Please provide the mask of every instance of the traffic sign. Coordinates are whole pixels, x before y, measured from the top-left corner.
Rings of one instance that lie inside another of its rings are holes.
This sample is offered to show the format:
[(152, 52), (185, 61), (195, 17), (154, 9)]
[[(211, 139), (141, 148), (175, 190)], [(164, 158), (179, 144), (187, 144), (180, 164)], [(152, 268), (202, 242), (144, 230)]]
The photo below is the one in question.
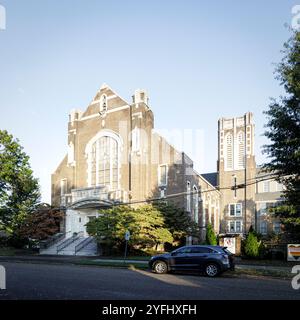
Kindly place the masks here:
[(125, 239), (127, 242), (130, 238), (130, 233), (128, 229), (125, 234)]

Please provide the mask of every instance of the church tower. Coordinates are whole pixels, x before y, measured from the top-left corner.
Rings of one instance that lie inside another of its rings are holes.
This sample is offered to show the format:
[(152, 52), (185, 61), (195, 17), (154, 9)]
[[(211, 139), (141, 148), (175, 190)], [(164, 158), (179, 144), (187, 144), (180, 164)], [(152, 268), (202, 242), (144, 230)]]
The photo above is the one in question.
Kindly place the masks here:
[(218, 184), (222, 194), (221, 207), (221, 233), (233, 233), (242, 234), (246, 233), (254, 222), (253, 214), (255, 205), (254, 199), (255, 195), (255, 185), (256, 165), (254, 151), (254, 130), (255, 126), (253, 120), (253, 114), (249, 112), (243, 116), (234, 118), (222, 118), (218, 120)]

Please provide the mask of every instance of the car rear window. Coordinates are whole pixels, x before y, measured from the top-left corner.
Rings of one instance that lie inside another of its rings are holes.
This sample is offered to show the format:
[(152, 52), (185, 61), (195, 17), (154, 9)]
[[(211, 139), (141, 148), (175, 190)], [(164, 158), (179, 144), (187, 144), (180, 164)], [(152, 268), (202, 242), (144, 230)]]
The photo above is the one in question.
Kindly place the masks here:
[(229, 255), (232, 255), (232, 252), (231, 252), (225, 247), (226, 248), (222, 248), (225, 253)]

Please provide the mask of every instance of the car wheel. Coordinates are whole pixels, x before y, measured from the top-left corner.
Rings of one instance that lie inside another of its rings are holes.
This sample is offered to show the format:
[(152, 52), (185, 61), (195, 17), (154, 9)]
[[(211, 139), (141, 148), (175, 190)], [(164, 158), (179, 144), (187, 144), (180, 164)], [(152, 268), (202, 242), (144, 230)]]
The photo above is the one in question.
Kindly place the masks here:
[(218, 265), (214, 263), (208, 263), (205, 268), (205, 274), (210, 277), (214, 277), (218, 275), (220, 273), (220, 269)]
[(166, 272), (168, 271), (167, 264), (163, 261), (159, 261), (155, 262), (155, 263), (153, 267), (154, 272), (160, 274), (168, 273)]

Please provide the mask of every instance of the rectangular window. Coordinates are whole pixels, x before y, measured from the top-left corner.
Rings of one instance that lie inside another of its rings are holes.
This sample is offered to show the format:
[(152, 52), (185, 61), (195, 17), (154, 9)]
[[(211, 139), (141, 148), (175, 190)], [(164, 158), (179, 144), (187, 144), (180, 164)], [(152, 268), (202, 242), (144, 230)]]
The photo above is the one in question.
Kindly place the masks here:
[(283, 184), (277, 182), (276, 185), (277, 183), (277, 191), (279, 192), (283, 191)]
[(267, 234), (267, 222), (265, 221), (261, 221), (260, 224), (260, 233), (263, 234)]
[(160, 165), (159, 168), (159, 186), (166, 186), (167, 184), (167, 165)]
[(231, 220), (233, 221), (229, 221), (228, 228), (228, 232), (231, 233), (242, 233), (242, 222), (239, 220)]
[(279, 222), (274, 222), (273, 225), (273, 231), (278, 234), (279, 233), (281, 232), (281, 223)]
[(235, 204), (230, 204), (230, 216), (235, 216)]
[(264, 181), (263, 184), (263, 192), (270, 192), (270, 181)]
[(237, 203), (235, 207), (236, 207), (236, 216), (239, 216), (239, 218), (242, 214), (242, 205), (239, 203)]
[(162, 189), (160, 191), (160, 198), (165, 198), (165, 191), (166, 190)]
[(242, 232), (241, 231), (241, 221), (235, 221), (235, 231), (238, 233)]
[(267, 211), (267, 203), (261, 203), (260, 206), (260, 215), (265, 215)]
[(235, 216), (239, 217), (242, 216), (242, 204), (240, 203), (236, 203), (234, 204), (230, 204), (229, 207), (229, 215), (231, 216)]

